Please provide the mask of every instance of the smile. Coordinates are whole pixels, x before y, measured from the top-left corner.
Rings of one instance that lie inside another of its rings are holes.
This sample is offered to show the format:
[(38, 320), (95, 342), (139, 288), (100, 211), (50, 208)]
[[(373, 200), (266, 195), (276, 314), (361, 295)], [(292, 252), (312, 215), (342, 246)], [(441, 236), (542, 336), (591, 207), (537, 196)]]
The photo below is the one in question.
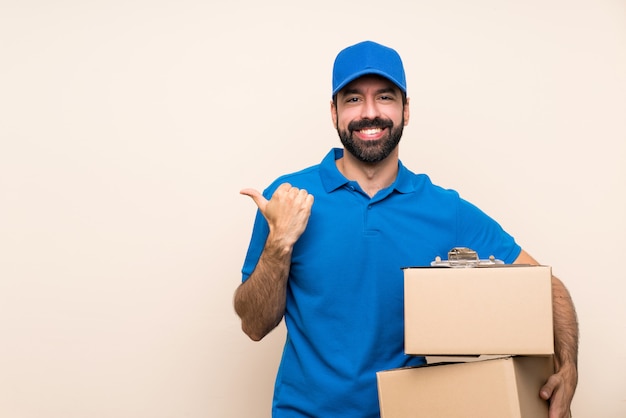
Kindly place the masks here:
[(381, 132), (383, 130), (380, 128), (370, 128), (368, 129), (359, 130), (361, 131), (359, 132), (365, 135), (374, 135)]

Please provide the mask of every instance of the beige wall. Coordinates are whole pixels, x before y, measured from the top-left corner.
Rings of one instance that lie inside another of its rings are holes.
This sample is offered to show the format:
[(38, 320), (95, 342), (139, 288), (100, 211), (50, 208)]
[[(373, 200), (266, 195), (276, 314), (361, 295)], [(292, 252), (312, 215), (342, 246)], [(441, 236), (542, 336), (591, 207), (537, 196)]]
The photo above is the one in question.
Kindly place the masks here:
[(623, 252), (626, 176), (626, 3), (620, 0), (318, 1), (306, 5), (292, 1), (86, 1), (0, 0), (0, 416), (13, 418), (268, 417), (273, 381), (284, 335), (282, 327), (258, 344), (244, 338), (231, 306), (256, 206), (237, 192), (244, 187), (263, 188), (277, 175), (319, 162), (329, 148), (338, 144), (328, 113), (331, 62), (341, 47), (368, 38), (393, 46), (404, 56), (413, 115), (401, 146), (401, 158), (412, 170), (429, 173), (436, 182), (455, 189), (499, 220), (527, 250), (566, 281), (575, 299), (581, 322), (580, 383), (574, 406), (574, 417), (626, 417), (626, 351)]

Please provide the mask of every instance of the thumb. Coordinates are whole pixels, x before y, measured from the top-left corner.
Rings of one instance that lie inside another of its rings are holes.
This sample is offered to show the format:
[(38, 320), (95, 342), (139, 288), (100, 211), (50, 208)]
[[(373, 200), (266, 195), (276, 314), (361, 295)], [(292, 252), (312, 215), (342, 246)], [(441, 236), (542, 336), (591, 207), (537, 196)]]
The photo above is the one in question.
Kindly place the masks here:
[(267, 205), (268, 201), (260, 192), (255, 189), (251, 188), (245, 188), (240, 191), (240, 194), (245, 195), (246, 195), (252, 198), (260, 210), (263, 211)]
[(551, 398), (555, 388), (555, 382), (553, 378), (553, 376), (551, 376), (546, 383), (540, 390), (540, 397), (545, 400), (549, 400)]

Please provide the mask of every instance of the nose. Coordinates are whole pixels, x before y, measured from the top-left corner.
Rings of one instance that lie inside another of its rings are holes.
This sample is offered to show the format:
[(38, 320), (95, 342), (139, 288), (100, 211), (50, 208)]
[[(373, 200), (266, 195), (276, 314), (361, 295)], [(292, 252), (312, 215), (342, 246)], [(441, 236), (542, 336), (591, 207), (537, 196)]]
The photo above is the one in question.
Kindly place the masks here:
[(361, 118), (366, 119), (373, 119), (380, 116), (380, 112), (376, 102), (373, 98), (364, 101), (361, 111)]

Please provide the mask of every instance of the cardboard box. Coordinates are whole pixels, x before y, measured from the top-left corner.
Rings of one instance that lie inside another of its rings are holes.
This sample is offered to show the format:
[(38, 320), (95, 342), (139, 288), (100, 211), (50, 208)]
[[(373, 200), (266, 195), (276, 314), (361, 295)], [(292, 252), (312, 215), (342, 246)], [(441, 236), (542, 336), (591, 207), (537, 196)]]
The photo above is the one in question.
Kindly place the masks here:
[(551, 278), (551, 268), (546, 266), (510, 265), (487, 267), (461, 268), (426, 267), (404, 269), (405, 289), (405, 353), (412, 355), (476, 355), (485, 354), (508, 355), (550, 355), (554, 353)]
[(390, 370), (377, 373), (379, 400), (382, 418), (444, 417), (449, 418), (548, 418), (548, 404), (539, 397), (539, 390), (553, 372), (553, 357), (535, 357), (508, 357), (463, 363), (448, 363)]

